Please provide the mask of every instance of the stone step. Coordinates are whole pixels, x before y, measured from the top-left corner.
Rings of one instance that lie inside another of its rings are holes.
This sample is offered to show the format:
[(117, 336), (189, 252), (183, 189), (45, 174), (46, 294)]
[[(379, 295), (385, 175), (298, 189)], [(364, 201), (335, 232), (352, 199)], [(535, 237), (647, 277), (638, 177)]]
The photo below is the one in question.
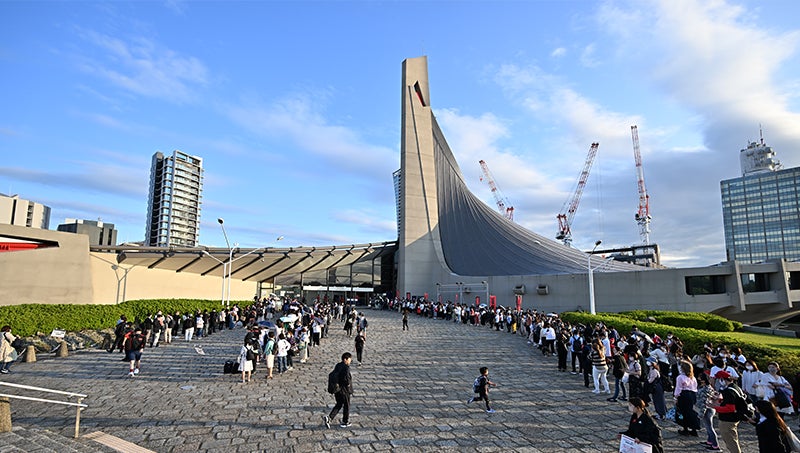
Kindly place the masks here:
[(74, 439), (55, 432), (43, 429), (14, 426), (11, 432), (5, 433), (0, 433), (0, 453), (45, 453), (49, 452), (58, 453), (92, 453), (96, 452), (113, 453), (118, 451), (82, 436), (78, 439)]

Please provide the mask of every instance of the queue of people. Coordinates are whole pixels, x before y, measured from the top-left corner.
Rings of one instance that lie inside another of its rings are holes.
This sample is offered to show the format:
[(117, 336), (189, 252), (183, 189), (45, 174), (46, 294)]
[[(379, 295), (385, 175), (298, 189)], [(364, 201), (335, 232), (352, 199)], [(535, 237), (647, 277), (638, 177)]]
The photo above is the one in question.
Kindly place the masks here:
[[(447, 302), (432, 302), (424, 300), (392, 300), (387, 306), (404, 314), (403, 324), (406, 329), (408, 313), (511, 333), (518, 333), (546, 357), (557, 356), (556, 370), (565, 373), (571, 363), (571, 375), (582, 375), (584, 387), (591, 387), (594, 394), (607, 394), (607, 402), (627, 401), (631, 418), (628, 429), (623, 434), (653, 445), (653, 451), (663, 451), (661, 429), (666, 420), (673, 420), (680, 426), (679, 435), (699, 437), (699, 431), (705, 430), (707, 435), (701, 446), (714, 452), (725, 447), (730, 452), (741, 453), (737, 431), (742, 422), (755, 426), (761, 452), (789, 452), (792, 435), (785, 422), (787, 416), (794, 414), (793, 386), (780, 372), (779, 364), (771, 361), (766, 372), (759, 371), (755, 361), (747, 358), (741, 349), (706, 343), (702, 351), (692, 354), (685, 350), (682, 341), (670, 332), (665, 338), (647, 334), (634, 326), (629, 334), (619, 333), (614, 327), (598, 323), (594, 326), (572, 325), (553, 313)], [(614, 380), (613, 396), (608, 378), (609, 373)]]

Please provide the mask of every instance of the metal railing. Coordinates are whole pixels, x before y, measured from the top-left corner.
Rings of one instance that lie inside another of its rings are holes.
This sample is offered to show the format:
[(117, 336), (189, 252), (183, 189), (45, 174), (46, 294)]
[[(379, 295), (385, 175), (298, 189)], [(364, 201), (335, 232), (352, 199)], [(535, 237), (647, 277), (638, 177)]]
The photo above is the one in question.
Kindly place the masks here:
[(0, 385), (19, 389), (64, 395), (68, 398), (77, 398), (76, 402), (68, 401), (63, 401), (8, 394), (0, 393), (0, 398), (18, 399), (23, 400), (41, 402), (52, 404), (56, 404), (76, 407), (76, 413), (74, 438), (79, 438), (79, 432), (81, 411), (88, 406), (81, 401), (88, 396), (87, 395), (75, 393), (30, 386), (10, 383), (0, 382)]

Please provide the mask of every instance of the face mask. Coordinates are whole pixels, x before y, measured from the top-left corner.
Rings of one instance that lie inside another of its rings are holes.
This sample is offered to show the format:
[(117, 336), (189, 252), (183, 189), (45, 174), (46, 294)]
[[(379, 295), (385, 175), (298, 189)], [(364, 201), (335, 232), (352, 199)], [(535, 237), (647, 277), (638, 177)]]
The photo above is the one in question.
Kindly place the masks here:
[(719, 356), (722, 358), (726, 358), (727, 356), (727, 354), (720, 354)]
[(767, 368), (771, 374), (776, 374), (778, 370), (776, 367), (771, 366)]
[(753, 366), (748, 365), (747, 367), (746, 365), (746, 369), (749, 371), (753, 371)]

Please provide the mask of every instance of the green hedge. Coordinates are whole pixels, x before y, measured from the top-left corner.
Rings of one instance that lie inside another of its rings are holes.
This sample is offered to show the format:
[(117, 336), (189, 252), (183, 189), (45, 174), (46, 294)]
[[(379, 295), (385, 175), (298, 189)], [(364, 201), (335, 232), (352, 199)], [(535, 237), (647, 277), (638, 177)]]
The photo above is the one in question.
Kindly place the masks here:
[(707, 313), (685, 312), (666, 311), (654, 310), (634, 310), (619, 313), (620, 315), (632, 318), (642, 322), (649, 318), (654, 318), (658, 324), (664, 324), (672, 326), (690, 328), (715, 332), (730, 332), (742, 330), (742, 323), (724, 318), (718, 315)]
[(634, 325), (649, 335), (657, 334), (664, 339), (669, 332), (673, 332), (684, 344), (684, 354), (690, 358), (703, 349), (704, 343), (711, 341), (715, 346), (726, 345), (730, 349), (734, 347), (740, 347), (747, 358), (755, 361), (761, 371), (765, 371), (769, 362), (774, 361), (780, 364), (783, 375), (791, 379), (800, 369), (800, 355), (790, 352), (752, 342), (742, 341), (724, 334), (697, 329), (646, 322), (630, 317), (602, 313), (595, 315), (582, 312), (566, 312), (561, 314), (561, 318), (571, 323), (581, 323), (585, 325), (592, 325), (598, 322), (602, 322), (617, 329), (620, 334), (628, 335)]
[[(142, 319), (149, 314), (153, 314), (160, 310), (165, 313), (173, 313), (177, 311), (183, 313), (221, 308), (220, 300), (172, 299), (144, 300), (130, 301), (115, 305), (26, 304), (0, 307), (0, 326), (10, 325), (14, 334), (25, 337), (34, 335), (38, 332), (49, 334), (53, 329), (62, 329), (75, 332), (87, 329), (101, 329), (113, 327), (120, 315), (124, 314), (129, 320)], [(231, 301), (242, 306), (251, 303), (248, 301)]]

